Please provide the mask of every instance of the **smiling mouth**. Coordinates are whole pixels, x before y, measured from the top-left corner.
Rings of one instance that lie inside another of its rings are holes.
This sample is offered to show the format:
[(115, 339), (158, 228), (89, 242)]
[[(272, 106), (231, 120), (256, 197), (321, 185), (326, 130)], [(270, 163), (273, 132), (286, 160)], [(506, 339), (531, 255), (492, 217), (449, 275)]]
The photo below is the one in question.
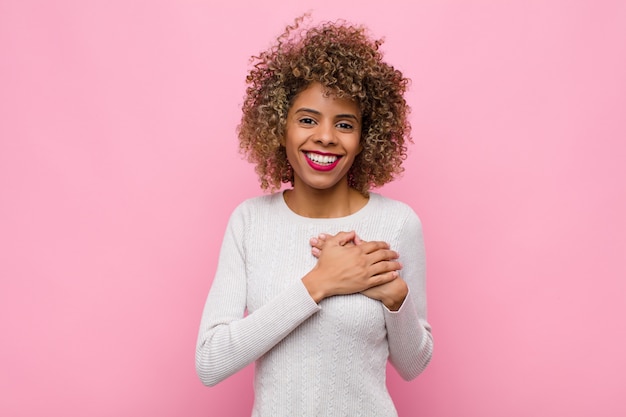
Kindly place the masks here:
[(325, 166), (329, 166), (336, 162), (340, 158), (336, 155), (323, 155), (315, 153), (305, 152), (307, 159), (313, 162), (318, 165)]
[(307, 152), (303, 152), (310, 167), (317, 171), (325, 172), (333, 170), (337, 165), (342, 156), (338, 155), (326, 154), (326, 155), (314, 152)]

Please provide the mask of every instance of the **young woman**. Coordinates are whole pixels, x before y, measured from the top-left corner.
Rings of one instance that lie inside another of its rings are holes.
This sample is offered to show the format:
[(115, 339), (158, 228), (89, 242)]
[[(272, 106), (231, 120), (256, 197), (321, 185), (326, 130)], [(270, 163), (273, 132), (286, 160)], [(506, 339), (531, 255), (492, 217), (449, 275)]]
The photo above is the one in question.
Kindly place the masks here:
[[(256, 166), (263, 187), (274, 193), (246, 200), (233, 211), (222, 245), (217, 271), (204, 309), (197, 344), (196, 369), (204, 385), (213, 385), (256, 361), (253, 416), (397, 416), (396, 410), (386, 388), (386, 364), (388, 359), (404, 379), (416, 378), (431, 359), (433, 344), (430, 327), (426, 320), (425, 261), (421, 223), (411, 207), (368, 191), (392, 180), (401, 170), (409, 137), (408, 108), (403, 97), (408, 82), (399, 71), (384, 62), (379, 49), (380, 41), (369, 39), (364, 28), (343, 23), (328, 23), (304, 29), (300, 18), (279, 37), (275, 46), (259, 55), (247, 78), (248, 86), (239, 132), (240, 148)], [(291, 183), (291, 188), (278, 193), (281, 183)]]

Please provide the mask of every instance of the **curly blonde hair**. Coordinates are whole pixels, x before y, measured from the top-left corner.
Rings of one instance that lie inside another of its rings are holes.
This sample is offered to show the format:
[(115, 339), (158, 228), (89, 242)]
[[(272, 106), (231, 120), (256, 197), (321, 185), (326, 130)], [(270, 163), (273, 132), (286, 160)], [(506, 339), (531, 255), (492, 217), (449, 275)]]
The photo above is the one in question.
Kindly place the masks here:
[(305, 16), (301, 16), (278, 37), (275, 45), (251, 59), (253, 66), (246, 78), (247, 86), (238, 133), (240, 151), (255, 165), (263, 190), (275, 191), (284, 183), (293, 182), (293, 172), (287, 160), (286, 151), (281, 143), (284, 136), (288, 111), (295, 97), (313, 82), (320, 82), (332, 95), (351, 98), (359, 105), (362, 117), (361, 142), (363, 149), (357, 156), (348, 174), (349, 185), (367, 197), (370, 187), (379, 187), (391, 181), (403, 171), (402, 163), (406, 156), (405, 140), (411, 141), (408, 115), (410, 110), (403, 96), (409, 81), (402, 73), (382, 60), (382, 53), (378, 50), (383, 40), (371, 40), (363, 26), (355, 26), (342, 22), (328, 22), (312, 28), (301, 27)]

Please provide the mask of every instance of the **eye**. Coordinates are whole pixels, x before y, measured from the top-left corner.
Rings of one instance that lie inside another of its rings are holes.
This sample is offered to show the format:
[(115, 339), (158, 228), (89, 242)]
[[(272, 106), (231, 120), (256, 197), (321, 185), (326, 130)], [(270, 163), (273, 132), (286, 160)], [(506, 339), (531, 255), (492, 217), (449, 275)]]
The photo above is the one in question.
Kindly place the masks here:
[(353, 125), (349, 123), (345, 122), (340, 122), (339, 124), (338, 122), (336, 126), (340, 129), (345, 130), (351, 130), (353, 129)]
[(302, 124), (308, 125), (312, 125), (316, 123), (315, 120), (309, 117), (303, 117), (299, 119), (298, 118), (298, 122)]

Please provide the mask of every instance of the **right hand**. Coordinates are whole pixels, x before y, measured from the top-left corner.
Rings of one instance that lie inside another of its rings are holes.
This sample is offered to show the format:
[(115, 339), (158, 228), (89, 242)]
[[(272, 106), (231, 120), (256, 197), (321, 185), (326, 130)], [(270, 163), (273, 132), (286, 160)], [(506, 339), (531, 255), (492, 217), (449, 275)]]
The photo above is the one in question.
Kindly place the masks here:
[(397, 261), (398, 255), (395, 251), (391, 250), (386, 242), (377, 241), (365, 242), (358, 245), (353, 244), (357, 238), (355, 231), (350, 232), (341, 232), (334, 236), (326, 235), (323, 245), (323, 251), (320, 252), (317, 264), (302, 280), (313, 299), (317, 302), (331, 296), (358, 293), (394, 280), (399, 277), (398, 272), (403, 266)]

